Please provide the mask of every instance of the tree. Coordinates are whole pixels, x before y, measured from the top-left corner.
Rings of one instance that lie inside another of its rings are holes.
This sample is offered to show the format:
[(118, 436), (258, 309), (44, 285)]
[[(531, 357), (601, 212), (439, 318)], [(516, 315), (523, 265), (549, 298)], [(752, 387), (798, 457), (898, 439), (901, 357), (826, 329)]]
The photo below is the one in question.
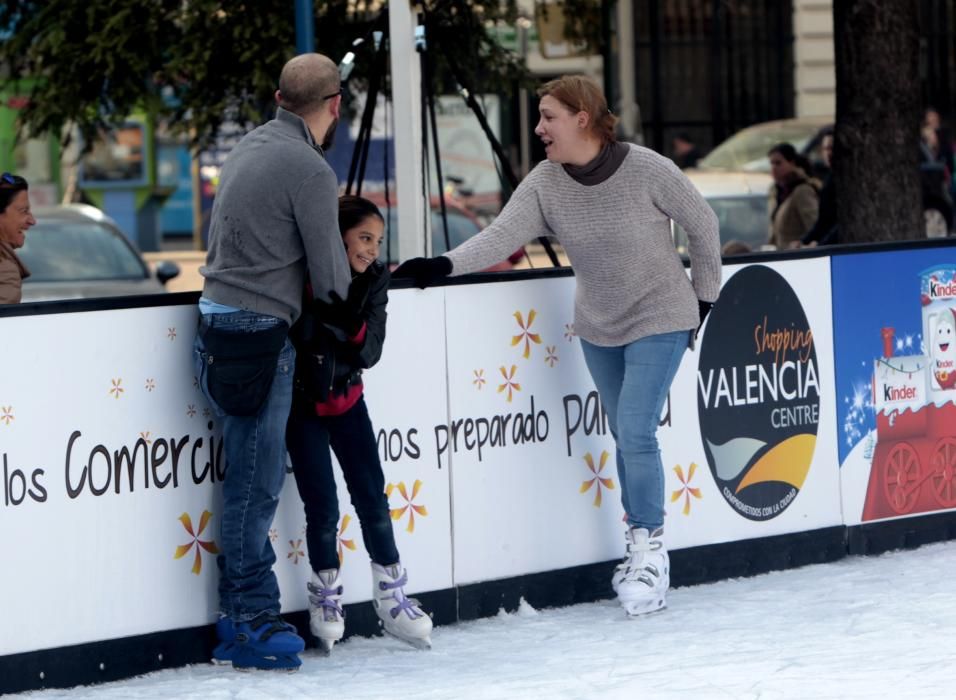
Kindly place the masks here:
[(921, 213), (919, 158), (920, 89), (918, 79), (919, 41), (919, 0), (833, 0), (837, 102), (833, 164), (841, 242), (885, 241), (925, 237)]
[[(74, 123), (88, 145), (100, 129), (115, 125), (138, 109), (191, 136), (196, 146), (211, 141), (228, 111), (237, 121), (261, 123), (272, 115), (277, 78), (283, 64), (295, 54), (294, 4), (289, 0), (17, 0), (0, 3), (0, 23), (11, 35), (0, 47), (0, 65), (7, 66), (7, 79), (38, 78), (20, 120), (31, 133), (61, 133)], [(508, 89), (526, 73), (515, 56), (501, 48), (486, 30), (486, 22), (500, 19), (513, 22), (517, 12), (514, 0), (482, 6), (474, 0), (430, 0), (425, 6), (439, 43), (437, 80), (444, 76), (445, 56), (453, 58), (470, 79), (475, 90)], [(348, 52), (354, 39), (365, 35), (384, 9), (369, 10), (370, 3), (345, 0), (315, 0), (317, 50), (336, 59)], [(355, 77), (361, 81), (370, 61), (357, 61)], [(361, 50), (372, 52), (370, 41)]]

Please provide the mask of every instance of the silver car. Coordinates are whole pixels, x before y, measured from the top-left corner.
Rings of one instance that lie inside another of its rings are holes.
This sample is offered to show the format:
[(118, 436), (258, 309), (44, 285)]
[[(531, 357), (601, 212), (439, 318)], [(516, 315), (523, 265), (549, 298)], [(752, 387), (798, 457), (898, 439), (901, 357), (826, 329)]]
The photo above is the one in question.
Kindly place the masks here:
[(160, 262), (153, 273), (133, 244), (128, 240), (112, 220), (95, 207), (75, 204), (51, 207), (36, 207), (33, 212), (38, 223), (27, 232), (25, 244), (17, 253), (32, 275), (23, 281), (23, 302), (165, 293), (165, 283), (180, 273), (179, 266), (171, 262)]

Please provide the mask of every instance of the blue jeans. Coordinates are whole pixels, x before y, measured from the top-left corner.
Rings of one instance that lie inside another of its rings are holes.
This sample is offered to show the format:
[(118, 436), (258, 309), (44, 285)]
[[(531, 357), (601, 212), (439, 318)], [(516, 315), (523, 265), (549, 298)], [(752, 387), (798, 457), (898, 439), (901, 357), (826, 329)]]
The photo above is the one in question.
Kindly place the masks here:
[(622, 500), (629, 526), (647, 528), (651, 533), (664, 524), (664, 476), (657, 436), (661, 412), (672, 382), (688, 344), (690, 331), (679, 331), (645, 337), (623, 346), (603, 347), (581, 340), (586, 363), (605, 407), (610, 430), (615, 439), (618, 474), (622, 492)]
[[(286, 470), (285, 428), (291, 405), (295, 352), (291, 342), (286, 341), (279, 355), (273, 382), (266, 400), (256, 416), (234, 416), (225, 413), (210, 396), (207, 385), (206, 354), (202, 339), (197, 335), (194, 346), (194, 362), (201, 389), (215, 412), (222, 419), (224, 452), (227, 466), (222, 488), (223, 498), (219, 563), (220, 572), (219, 591), (221, 613), (238, 622), (247, 621), (263, 613), (279, 614), (280, 609), (278, 584), (272, 567), (276, 560), (269, 536)], [(282, 322), (278, 318), (247, 311), (204, 316), (208, 324), (239, 336), (265, 330)]]
[(316, 572), (340, 567), (337, 551), (339, 509), (330, 451), (330, 445), (339, 461), (351, 499), (360, 523), (363, 541), (372, 561), (384, 566), (399, 562), (387, 500), (384, 492), (385, 484), (375, 436), (364, 399), (360, 397), (357, 403), (342, 415), (321, 417), (308, 410), (293, 409), (288, 422), (287, 441), (299, 494), (305, 506), (307, 547), (311, 568)]

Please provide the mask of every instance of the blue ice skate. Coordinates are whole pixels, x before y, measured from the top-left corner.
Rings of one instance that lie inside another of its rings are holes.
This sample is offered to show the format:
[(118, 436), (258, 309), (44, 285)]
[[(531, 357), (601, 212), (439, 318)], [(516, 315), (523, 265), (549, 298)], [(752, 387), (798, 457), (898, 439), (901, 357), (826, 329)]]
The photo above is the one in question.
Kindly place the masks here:
[(224, 618), (217, 623), (217, 634), (221, 643), (214, 649), (213, 658), (215, 663), (223, 664), (232, 663), (233, 667), (239, 670), (252, 670), (257, 669), (295, 671), (302, 664), (298, 654), (304, 650), (305, 644), (292, 625), (284, 622), (278, 615), (262, 614), (252, 620), (240, 623)]

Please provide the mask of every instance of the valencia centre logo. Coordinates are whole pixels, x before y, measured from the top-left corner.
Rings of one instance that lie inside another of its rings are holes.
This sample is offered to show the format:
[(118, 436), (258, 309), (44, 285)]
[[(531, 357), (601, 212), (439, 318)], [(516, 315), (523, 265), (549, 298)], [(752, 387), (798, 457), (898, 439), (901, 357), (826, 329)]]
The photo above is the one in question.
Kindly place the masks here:
[(704, 449), (712, 475), (726, 501), (743, 517), (757, 521), (770, 520), (784, 511), (796, 498), (808, 474), (816, 443), (820, 408), (819, 372), (812, 331), (802, 306), (791, 286), (780, 274), (767, 266), (755, 265), (742, 268), (726, 284), (708, 320), (700, 351), (698, 370), (698, 410)]

